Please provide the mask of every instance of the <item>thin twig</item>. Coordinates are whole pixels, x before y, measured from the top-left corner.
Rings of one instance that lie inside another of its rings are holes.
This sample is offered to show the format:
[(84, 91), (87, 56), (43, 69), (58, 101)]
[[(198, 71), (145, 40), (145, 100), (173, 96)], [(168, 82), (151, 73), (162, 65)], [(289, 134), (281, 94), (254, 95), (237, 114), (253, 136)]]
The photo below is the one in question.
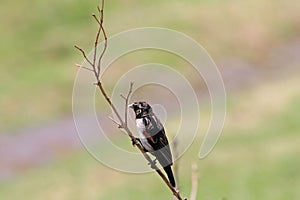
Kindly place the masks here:
[(124, 127), (124, 123), (120, 115), (115, 106), (110, 99), (105, 90), (101, 82), (99, 81), (95, 84), (97, 85), (101, 92), (101, 93), (112, 109), (113, 111), (116, 115), (120, 123), (122, 128)]
[[(101, 25), (102, 25), (94, 13), (92, 15), (97, 22), (100, 26), (99, 26), (101, 29)], [(99, 10), (99, 7), (98, 8)]]
[(121, 124), (120, 124), (115, 120), (111, 117), (109, 116), (108, 118), (114, 123), (119, 127), (117, 128), (121, 128)]
[(120, 94), (120, 97), (124, 99), (125, 101), (126, 99), (126, 97), (124, 95)]
[(97, 8), (100, 14), (100, 23), (103, 23), (103, 17), (104, 3), (105, 3), (104, 0), (102, 0), (101, 9), (100, 9), (99, 5)]
[(192, 166), (192, 187), (190, 196), (190, 200), (196, 200), (197, 196), (198, 182), (198, 167), (196, 163), (193, 163)]
[(126, 96), (126, 97), (121, 94), (120, 96), (125, 100), (125, 116), (124, 118), (125, 120), (124, 119), (126, 126), (128, 123), (127, 124), (128, 120), (128, 107), (129, 97), (130, 97), (132, 93), (132, 89), (134, 84), (134, 82), (131, 82), (129, 88), (129, 90)]
[(104, 4), (104, 0), (102, 0), (102, 4), (101, 9), (98, 5), (98, 11), (100, 16), (100, 20), (99, 21), (95, 14), (93, 16), (95, 20), (96, 20), (99, 25), (99, 29), (101, 29), (103, 34), (104, 40), (104, 46), (102, 51), (98, 60), (97, 69), (97, 70), (100, 74), (101, 62), (103, 57), (106, 51), (107, 47), (107, 42), (108, 44), (106, 32), (103, 26), (103, 14)]
[(85, 69), (89, 71), (93, 72), (93, 70), (89, 68), (76, 63), (75, 65), (76, 67)]
[[(97, 77), (99, 78), (100, 72), (95, 66), (96, 66), (96, 62), (97, 48), (100, 34), (102, 29), (100, 28), (102, 27), (99, 27), (97, 32), (95, 41), (94, 45), (94, 49), (93, 62), (93, 68)], [(96, 18), (95, 14), (93, 14), (93, 17)]]
[(76, 45), (74, 47), (80, 51), (83, 55), (86, 61), (92, 66), (93, 66), (92, 62), (88, 59), (85, 53), (85, 51)]
[[(106, 32), (103, 26), (103, 21), (104, 19), (103, 14), (104, 4), (104, 0), (102, 0), (102, 6), (100, 11), (99, 11), (100, 13), (100, 22), (101, 26), (100, 24), (103, 33), (104, 39), (104, 47), (102, 52), (100, 56), (98, 61), (98, 65), (97, 67), (100, 72), (101, 62), (101, 61), (107, 48), (107, 44), (108, 42)], [(99, 10), (99, 6), (98, 9)]]

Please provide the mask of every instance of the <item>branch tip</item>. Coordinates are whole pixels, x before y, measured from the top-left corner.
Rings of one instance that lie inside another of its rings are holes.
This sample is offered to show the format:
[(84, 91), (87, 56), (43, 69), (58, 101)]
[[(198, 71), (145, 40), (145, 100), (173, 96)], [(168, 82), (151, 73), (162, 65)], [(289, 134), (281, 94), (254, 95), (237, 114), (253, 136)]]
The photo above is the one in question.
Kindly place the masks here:
[(126, 97), (124, 95), (120, 94), (120, 97), (124, 99), (125, 101), (126, 99)]
[(192, 187), (190, 196), (190, 200), (196, 200), (197, 198), (198, 181), (198, 165), (195, 163), (193, 163), (191, 167), (192, 169)]
[(119, 129), (121, 126), (121, 124), (116, 121), (116, 120), (109, 116), (108, 117), (109, 119), (118, 126)]

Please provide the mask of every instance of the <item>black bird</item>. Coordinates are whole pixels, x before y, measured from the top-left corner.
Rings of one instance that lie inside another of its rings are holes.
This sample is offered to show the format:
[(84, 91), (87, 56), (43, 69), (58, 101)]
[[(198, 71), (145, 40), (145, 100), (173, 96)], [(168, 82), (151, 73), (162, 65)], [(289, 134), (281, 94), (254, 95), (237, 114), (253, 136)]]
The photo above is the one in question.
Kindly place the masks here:
[(139, 139), (138, 139), (146, 152), (149, 152), (155, 156), (165, 171), (172, 186), (175, 187), (176, 185), (175, 181), (171, 167), (173, 163), (172, 156), (168, 140), (166, 136), (164, 128), (162, 124), (153, 112), (151, 107), (148, 103), (144, 102), (134, 102), (128, 106), (133, 109), (135, 113), (136, 120), (136, 124), (139, 135)]

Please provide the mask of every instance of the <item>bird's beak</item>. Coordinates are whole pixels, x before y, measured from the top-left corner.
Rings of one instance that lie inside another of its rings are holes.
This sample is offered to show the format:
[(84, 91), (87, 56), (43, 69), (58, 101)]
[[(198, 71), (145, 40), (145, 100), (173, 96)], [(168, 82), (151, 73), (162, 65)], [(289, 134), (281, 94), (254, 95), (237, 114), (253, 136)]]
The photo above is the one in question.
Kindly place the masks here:
[(129, 108), (133, 109), (133, 105), (134, 103), (130, 104), (129, 103), (128, 108)]

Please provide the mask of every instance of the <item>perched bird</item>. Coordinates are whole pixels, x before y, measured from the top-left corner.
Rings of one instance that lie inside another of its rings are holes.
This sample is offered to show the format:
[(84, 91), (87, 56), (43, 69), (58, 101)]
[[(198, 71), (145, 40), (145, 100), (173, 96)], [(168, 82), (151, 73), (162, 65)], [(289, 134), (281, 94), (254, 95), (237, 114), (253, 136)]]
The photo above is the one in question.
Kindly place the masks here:
[(161, 165), (166, 173), (168, 177), (169, 181), (174, 188), (176, 185), (175, 181), (171, 167), (173, 163), (172, 156), (168, 140), (166, 136), (164, 128), (162, 124), (153, 112), (151, 107), (148, 103), (144, 102), (135, 102), (131, 104), (130, 103), (129, 108), (132, 108), (135, 113), (136, 123), (137, 128), (139, 135), (138, 139), (146, 152), (149, 152), (154, 155)]

